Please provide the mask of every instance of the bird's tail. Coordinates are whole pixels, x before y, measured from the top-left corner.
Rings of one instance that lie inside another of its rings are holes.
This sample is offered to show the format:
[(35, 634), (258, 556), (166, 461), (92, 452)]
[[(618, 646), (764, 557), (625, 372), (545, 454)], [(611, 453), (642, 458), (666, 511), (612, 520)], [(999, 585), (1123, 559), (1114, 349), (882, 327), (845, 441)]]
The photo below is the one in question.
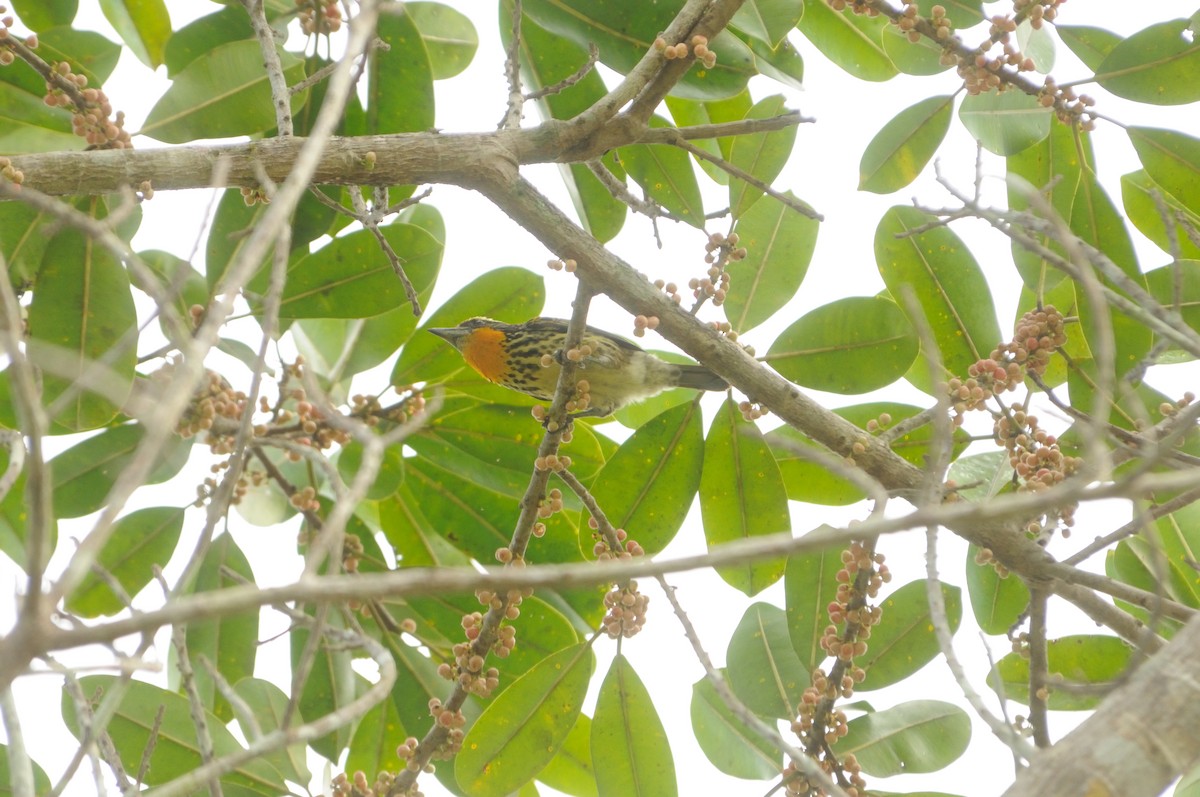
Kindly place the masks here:
[(698, 390), (723, 391), (729, 388), (728, 382), (701, 365), (678, 365), (679, 371), (678, 386)]

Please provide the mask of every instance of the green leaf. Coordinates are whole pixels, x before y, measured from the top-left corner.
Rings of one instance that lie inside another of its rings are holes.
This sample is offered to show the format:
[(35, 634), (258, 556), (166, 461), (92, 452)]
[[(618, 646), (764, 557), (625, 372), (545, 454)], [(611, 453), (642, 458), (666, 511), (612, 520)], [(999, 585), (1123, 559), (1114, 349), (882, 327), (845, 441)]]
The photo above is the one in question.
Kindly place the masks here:
[[(709, 550), (729, 542), (791, 531), (790, 520), (785, 489), (776, 463), (757, 426), (743, 419), (733, 400), (726, 400), (709, 430), (704, 447), (704, 464), (700, 487), (700, 503), (706, 540)], [(783, 576), (784, 564), (783, 560), (766, 560), (743, 565), (717, 568), (717, 572), (727, 583), (751, 597)]]
[[(461, 400), (448, 400), (440, 413), (430, 420), (426, 426), (406, 441), (417, 452), (443, 461), (453, 456), (455, 469), (481, 484), (495, 484), (486, 471), (507, 470), (518, 474), (516, 481), (521, 485), (518, 495), (523, 494), (542, 438), (541, 430), (522, 413), (514, 415), (510, 408)], [(590, 480), (604, 464), (607, 455), (593, 430), (582, 424), (577, 424), (571, 444), (572, 472), (582, 480)]]
[(1195, 229), (1200, 229), (1200, 214), (1188, 210), (1173, 196), (1166, 192), (1151, 179), (1144, 169), (1121, 176), (1122, 202), (1127, 217), (1139, 231), (1165, 252), (1170, 253), (1173, 240), (1168, 235), (1163, 216), (1153, 196), (1156, 191), (1169, 215), (1173, 218), (1174, 240), (1179, 247), (1180, 254), (1187, 259), (1200, 259), (1200, 245), (1187, 237), (1185, 223), (1177, 219), (1180, 214)]
[(787, 379), (809, 388), (839, 393), (864, 393), (890, 384), (902, 377), (915, 360), (919, 350), (919, 343), (914, 329), (896, 303), (885, 297), (847, 297), (813, 310), (795, 322), (776, 339), (763, 359)]
[(625, 657), (618, 652), (600, 688), (592, 725), (591, 752), (599, 795), (603, 797), (675, 797), (678, 793), (673, 759), (666, 731), (655, 709), (649, 692)]
[(82, 150), (86, 145), (86, 141), (72, 133), (70, 116), (60, 109), (47, 107), (40, 98), (8, 82), (0, 81), (0, 150), (11, 155), (56, 151)]
[[(552, 33), (568, 38), (583, 47), (595, 42), (602, 63), (622, 74), (628, 73), (652, 47), (655, 38), (668, 27), (683, 5), (682, 0), (667, 0), (663, 2), (631, 4), (622, 0), (527, 0), (523, 4), (524, 13)], [(727, 31), (720, 34), (707, 45), (719, 55), (714, 69), (705, 69), (702, 64), (694, 64), (672, 90), (671, 94), (691, 99), (718, 99), (731, 96), (741, 91), (755, 71), (753, 57), (746, 45)]]
[[(390, 446), (384, 450), (378, 473), (368, 489), (366, 499), (374, 501), (382, 500), (394, 494), (404, 479), (404, 459), (399, 446)], [(363, 443), (353, 440), (343, 446), (336, 460), (337, 469), (343, 480), (349, 484), (360, 468), (364, 451)]]
[[(280, 318), (368, 318), (409, 304), (404, 288), (389, 259), (372, 232), (360, 230), (339, 238), (310, 254), (299, 257), (289, 264), (287, 279), (279, 309)], [(443, 245), (424, 230), (414, 225), (393, 223), (378, 230), (397, 256), (420, 299), (427, 300), (440, 268)], [(268, 276), (264, 273), (250, 284), (248, 291), (265, 292)], [(256, 314), (262, 311), (262, 300), (251, 300), (251, 307)]]
[(403, 12), (381, 15), (377, 24), (377, 36), (390, 47), (372, 49), (368, 74), (366, 105), (366, 127), (363, 132), (370, 135), (423, 131), (433, 128), (435, 122), (434, 77), (430, 56), (413, 17)]
[(1016, 45), (1019, 52), (1032, 61), (1037, 72), (1043, 74), (1048, 74), (1053, 68), (1056, 56), (1054, 39), (1049, 32), (1050, 25), (1042, 25), (1035, 29), (1027, 18), (1016, 29)]
[(911, 183), (919, 174), (939, 147), (949, 128), (954, 98), (951, 94), (926, 98), (902, 111), (885, 125), (866, 148), (860, 163), (859, 189), (881, 194), (893, 192)]
[(984, 0), (951, 0), (947, 3), (943, 0), (915, 0), (919, 15), (924, 16), (931, 16), (934, 5), (941, 5), (955, 29), (971, 27), (984, 19), (982, 7)]
[(0, 203), (0, 254), (4, 259), (8, 272), (6, 277), (17, 294), (21, 293), (33, 280), (40, 265), (48, 240), (46, 224), (49, 217), (26, 204), (18, 202)]
[[(263, 204), (247, 205), (238, 189), (227, 189), (218, 201), (211, 228), (205, 246), (205, 274), (211, 294), (216, 295), (225, 288), (225, 278), (233, 264), (250, 238), (250, 234), (266, 210)], [(270, 261), (267, 254), (261, 260), (258, 267)]]
[(923, 36), (916, 42), (910, 42), (906, 34), (894, 26), (888, 26), (883, 31), (882, 42), (885, 53), (899, 71), (906, 74), (921, 76), (928, 76), (943, 72), (951, 68), (952, 64), (941, 63), (942, 49), (934, 40)]
[[(1122, 269), (1131, 280), (1144, 286), (1144, 278), (1140, 271), (1135, 251), (1123, 218), (1093, 173), (1087, 173), (1082, 176), (1069, 226), (1082, 240), (1104, 253), (1106, 257)], [(1095, 308), (1085, 292), (1080, 291), (1077, 296), (1079, 317), (1089, 348), (1093, 350), (1097, 324), (1106, 314), (1112, 326), (1115, 345), (1115, 360), (1112, 365), (1120, 376), (1135, 367), (1150, 350), (1152, 335), (1144, 323), (1108, 306)], [(1113, 282), (1102, 278), (1103, 282), (1111, 286)]]
[[(264, 735), (283, 728), (289, 702), (288, 696), (271, 682), (246, 676), (234, 684), (234, 691), (242, 700), (242, 705), (249, 709), (250, 714)], [(289, 780), (298, 783), (307, 783), (312, 779), (305, 758), (305, 745), (297, 744), (267, 754), (264, 759)], [(235, 714), (243, 731), (250, 726), (250, 719), (237, 712), (235, 707)]]
[[(523, 78), (533, 92), (559, 85), (578, 71), (588, 60), (588, 50), (567, 38), (552, 34), (525, 16), (522, 22), (519, 56)], [(627, 206), (616, 198), (583, 163), (559, 164), (559, 169), (582, 226), (600, 242), (609, 240), (619, 232), (626, 218)], [(556, 119), (570, 119), (589, 108), (608, 92), (596, 70), (590, 70), (583, 78), (559, 91), (540, 97), (536, 101), (544, 116)], [(501, 39), (506, 48), (510, 46), (511, 36), (511, 1), (501, 4)], [(612, 154), (607, 154), (600, 160), (617, 178), (623, 180), (625, 173)]]
[(1071, 26), (1056, 24), (1055, 29), (1064, 43), (1089, 69), (1096, 70), (1104, 60), (1122, 40), (1120, 36), (1105, 29), (1088, 26)]
[[(118, 706), (106, 729), (126, 770), (143, 773), (145, 785), (157, 786), (189, 774), (201, 767), (203, 762), (187, 698), (144, 682), (107, 675), (92, 675), (79, 678), (80, 690), (92, 704), (93, 712), (106, 692), (117, 691), (123, 693)], [(220, 778), (225, 794), (272, 797), (289, 791), (280, 774), (264, 759), (252, 758)], [(245, 749), (218, 718), (208, 713), (206, 717), (214, 757), (224, 757), (244, 753)], [(63, 719), (76, 738), (83, 738), (73, 698), (64, 689), (61, 707)]]
[(1153, 181), (1169, 193), (1193, 214), (1200, 214), (1200, 139), (1176, 131), (1139, 127), (1129, 127), (1127, 132), (1147, 173)]
[[(790, 125), (780, 130), (736, 136), (731, 144), (729, 162), (767, 184), (771, 184), (782, 170), (790, 155), (797, 135), (797, 126)], [(763, 191), (742, 180), (732, 177), (729, 182), (731, 215), (737, 220), (763, 196)], [(774, 95), (757, 102), (746, 115), (745, 119), (771, 119), (782, 115), (786, 110), (784, 106), (785, 98), (781, 95)]]
[[(204, 655), (227, 683), (236, 683), (253, 675), (259, 643), (259, 613), (251, 610), (210, 620), (196, 620), (188, 623), (186, 639), (189, 652), (192, 657), (196, 686), (207, 708), (226, 722), (233, 716), (232, 708), (218, 691), (208, 668), (197, 666), (196, 656)], [(224, 533), (215, 538), (208, 548), (192, 583), (187, 590), (189, 594), (213, 593), (246, 583), (254, 583), (254, 574), (246, 557), (230, 534)], [(178, 687), (178, 672), (172, 671), (173, 686)]]
[(841, 12), (835, 11), (823, 0), (804, 0), (804, 14), (797, 27), (824, 55), (852, 76), (869, 81), (887, 81), (898, 73), (883, 47), (882, 36), (888, 21), (885, 17), (870, 18), (854, 14), (849, 8)]
[(123, 589), (124, 597), (115, 594), (108, 580), (91, 571), (67, 598), (66, 607), (74, 614), (87, 618), (114, 614), (127, 607), (126, 599), (133, 597), (154, 578), (155, 568), (164, 568), (175, 549), (183, 525), (183, 509), (155, 507), (135, 511), (114, 522), (112, 536), (97, 557), (95, 565), (109, 575)]
[[(151, 110), (139, 133), (166, 143), (179, 144), (205, 138), (217, 138), (259, 134), (274, 128), (276, 119), (267, 77), (262, 67), (262, 55), (256, 40), (242, 40), (220, 45), (193, 60), (176, 77), (171, 86)], [(294, 85), (304, 78), (304, 62), (296, 56), (278, 49), (287, 82)], [(306, 100), (306, 92), (292, 95), (291, 110), (296, 112)]]
[(194, 20), (173, 33), (166, 43), (164, 54), (164, 61), (170, 77), (174, 77), (195, 59), (220, 45), (236, 41), (254, 38), (254, 32), (250, 25), (249, 18), (245, 9), (239, 6), (227, 6), (221, 10)]
[(761, 716), (791, 720), (795, 718), (802, 694), (810, 682), (810, 671), (798, 657), (792, 646), (785, 611), (769, 604), (757, 602), (747, 608), (730, 640), (726, 656), (729, 685), (737, 697), (750, 709)]
[[(70, 25), (76, 14), (79, 0), (13, 0), (10, 4), (17, 17), (30, 29), (39, 33), (53, 27)], [(0, 777), (0, 783), (8, 784), (7, 778)]]
[(747, 256), (743, 260), (730, 262), (726, 269), (731, 277), (731, 287), (723, 305), (726, 315), (734, 329), (742, 334), (767, 320), (794, 296), (805, 276), (814, 253), (820, 222), (794, 211), (773, 197), (765, 196), (739, 218), (735, 228), (741, 246), (747, 249)]
[(693, 684), (690, 712), (693, 732), (698, 743), (711, 763), (721, 772), (739, 778), (761, 780), (777, 777), (781, 772), (780, 753), (776, 748), (748, 726), (726, 706), (706, 676)]
[[(1194, 330), (1200, 330), (1200, 260), (1179, 260), (1146, 273), (1147, 285), (1152, 295), (1163, 307), (1174, 308), (1178, 299), (1178, 309), (1186, 324)], [(1176, 297), (1176, 284), (1180, 289)]]
[[(797, 90), (804, 90), (804, 65), (802, 56), (791, 42), (785, 38), (778, 46), (773, 48), (763, 41), (750, 37), (747, 43), (755, 59), (756, 65), (761, 74), (774, 80), (784, 86)], [(737, 30), (732, 31), (736, 36)]]
[(345, 770), (352, 772), (376, 773), (384, 771), (397, 772), (404, 770), (404, 760), (397, 755), (397, 749), (410, 736), (419, 735), (420, 728), (407, 729), (398, 716), (396, 708), (391, 700), (384, 700), (371, 708), (357, 723), (350, 745), (350, 751), (345, 764)]
[[(102, 508), (112, 486), (136, 455), (146, 430), (141, 424), (127, 424), (106, 429), (62, 452), (51, 461), (52, 475), (52, 499), (55, 516), (59, 518), (72, 518), (89, 514)], [(156, 484), (170, 479), (182, 469), (191, 451), (191, 442), (173, 435), (166, 440), (157, 460), (146, 481), (147, 484)]]
[[(484, 316), (511, 323), (523, 322), (539, 314), (546, 296), (542, 276), (523, 268), (513, 266), (499, 268), (482, 274), (439, 307), (436, 311), (426, 314), (421, 330), (433, 327), (452, 327), (471, 317)], [(406, 385), (418, 382), (442, 382), (448, 389), (465, 390), (472, 394), (496, 397), (501, 404), (522, 402), (520, 395), (501, 388), (491, 387), (472, 369), (467, 365), (458, 352), (434, 335), (418, 333), (405, 345), (390, 376), (392, 385)]]
[(840, 559), (841, 547), (831, 547), (808, 553), (793, 554), (789, 556), (785, 572), (785, 605), (787, 628), (792, 646), (806, 672), (811, 673), (828, 655), (819, 643), (829, 622), (827, 607), (836, 596), (838, 582), (835, 574), (844, 567)]
[(792, 0), (747, 0), (737, 11), (732, 20), (732, 25), (752, 36), (774, 47), (778, 46), (799, 21), (803, 14), (804, 8)]
[(968, 552), (966, 567), (966, 582), (975, 619), (984, 633), (995, 635), (1008, 633), (1020, 619), (1029, 605), (1030, 594), (1021, 578), (1011, 575), (1002, 579), (992, 564), (978, 564), (975, 559), (979, 549), (972, 545)]
[[(1200, 548), (1200, 528), (1197, 524), (1200, 508), (1192, 504), (1160, 517), (1144, 534), (1121, 542), (1114, 552), (1109, 552), (1106, 567), (1107, 574), (1124, 582), (1148, 591), (1162, 594), (1167, 598), (1188, 607), (1200, 608), (1200, 572), (1197, 568), (1197, 559)], [(1151, 613), (1141, 608), (1122, 604), (1123, 608), (1146, 622), (1164, 624), (1162, 619), (1151, 620)], [(1172, 631), (1178, 627), (1179, 623), (1167, 622), (1167, 630)]]
[(898, 298), (907, 290), (912, 290), (922, 312), (921, 323), (928, 324), (939, 349), (944, 368), (948, 374), (965, 374), (968, 366), (989, 353), (1001, 339), (992, 298), (980, 267), (959, 237), (947, 228), (939, 226), (914, 235), (911, 231), (929, 222), (932, 218), (911, 207), (895, 206), (885, 214), (876, 230), (875, 253), (880, 272), (891, 294)]
[[(643, 190), (647, 196), (684, 221), (702, 230), (705, 222), (703, 204), (695, 174), (688, 154), (682, 149), (666, 144), (636, 144), (619, 148), (617, 152), (619, 161), (628, 174)], [(663, 128), (672, 126), (665, 120), (655, 115), (649, 125), (654, 128)]]
[(173, 32), (167, 8), (163, 0), (100, 0), (100, 6), (105, 17), (137, 58), (153, 70), (162, 64), (165, 45)]
[(455, 776), (460, 787), (471, 797), (503, 797), (535, 777), (558, 751), (578, 718), (594, 666), (594, 657), (588, 644), (582, 643), (560, 651), (545, 659), (510, 686), (485, 709), (463, 740), (462, 748), (455, 761)]
[[(1077, 691), (1057, 690), (1053, 688), (1054, 681), (1059, 678), (1074, 684), (1107, 687), (1116, 682), (1128, 669), (1134, 651), (1129, 645), (1116, 637), (1092, 635), (1073, 635), (1047, 641), (1048, 670), (1050, 683), (1047, 704), (1051, 710), (1093, 710), (1104, 696), (1095, 690)], [(1018, 653), (1010, 653), (997, 662), (995, 670), (988, 676), (987, 683), (1005, 698), (1027, 705), (1029, 696), (1029, 660)]]
[(964, 126), (985, 149), (1002, 156), (1016, 154), (1040, 141), (1048, 135), (1053, 118), (1051, 109), (1042, 107), (1036, 98), (1018, 91), (998, 92), (994, 90), (987, 93), (966, 96), (959, 109), (959, 117)]
[[(867, 671), (867, 679), (856, 687), (856, 691), (880, 688), (898, 683), (918, 671), (942, 652), (934, 631), (924, 580), (918, 580), (902, 586), (880, 602), (884, 617), (879, 624), (872, 627), (866, 656), (856, 657), (856, 662)], [(952, 633), (957, 630), (962, 616), (961, 589), (940, 583), (948, 623)]]
[(1095, 80), (1104, 88), (1118, 96), (1135, 101), (1163, 105), (1180, 105), (1200, 101), (1200, 84), (1194, 79), (1200, 68), (1200, 43), (1195, 42), (1195, 33), (1188, 19), (1177, 19), (1154, 24), (1118, 43), (1096, 68)]
[(478, 47), (478, 36), (470, 18), (450, 6), (435, 2), (406, 2), (404, 8), (415, 24), (424, 42), (432, 70), (433, 79), (438, 80), (450, 78), (462, 72), (470, 63)]
[[(1037, 144), (1007, 157), (1008, 185), (1008, 200), (1011, 208), (1024, 211), (1030, 209), (1030, 192), (1040, 192), (1042, 198), (1061, 219), (1070, 219), (1082, 172), (1080, 158), (1087, 139), (1077, 139), (1075, 130), (1066, 125), (1057, 124), (1052, 126), (1048, 136)], [(1024, 284), (1032, 290), (1040, 292), (1051, 289), (1067, 276), (1038, 254), (1013, 241), (1011, 248), (1015, 264)], [(1053, 251), (1063, 255), (1062, 248), (1050, 235), (1027, 230), (1028, 235)]]
[[(53, 421), (67, 431), (83, 431), (104, 425), (114, 417), (130, 391), (136, 363), (136, 315), (126, 271), (109, 250), (99, 246), (75, 229), (63, 229), (49, 240), (28, 313), (30, 358), (43, 372), (43, 400), (47, 405), (70, 389), (74, 394)], [(101, 362), (103, 370), (94, 377), (104, 390), (103, 394), (75, 388), (75, 382)]]
[(702, 434), (701, 415), (697, 403), (693, 402), (668, 409), (641, 427), (621, 446), (600, 471), (590, 488), (593, 496), (616, 528), (623, 528), (651, 555), (660, 552), (679, 530), (700, 484), (705, 447)]
[(835, 744), (835, 749), (839, 757), (854, 753), (864, 772), (875, 777), (886, 777), (906, 773), (922, 773), (940, 770), (960, 757), (966, 749), (971, 736), (971, 720), (962, 709), (945, 702), (930, 700), (918, 700), (904, 703), (883, 711), (873, 712), (849, 721), (849, 733)]
[(538, 775), (537, 779), (548, 786), (573, 797), (598, 797), (595, 768), (592, 761), (591, 744), (592, 720), (585, 714), (581, 714), (556, 755)]
[[(18, 797), (11, 786), (13, 774), (8, 751), (8, 745), (0, 744), (0, 797)], [(34, 791), (38, 794), (47, 794), (51, 792), (52, 785), (44, 769), (35, 762), (31, 761)]]
[[(344, 707), (356, 697), (356, 675), (351, 667), (352, 657), (350, 650), (321, 642), (317, 644), (308, 679), (304, 682), (297, 706), (302, 717), (323, 717)], [(349, 742), (351, 728), (343, 726), (308, 744), (313, 750), (331, 760), (337, 760)], [(292, 671), (301, 665), (300, 659), (308, 640), (310, 632), (308, 628), (293, 627), (289, 636)], [(336, 612), (326, 614), (328, 624), (335, 628), (343, 628), (344, 622)]]
[[(117, 65), (122, 50), (120, 46), (97, 32), (66, 27), (54, 27), (38, 33), (37, 55), (51, 64), (64, 61), (70, 64), (73, 73), (86, 77), (89, 86), (98, 87), (104, 85)], [(0, 72), (0, 79), (21, 87), (38, 97), (45, 93), (45, 81), (40, 75), (29, 69), (14, 68)], [(69, 115), (64, 111), (58, 111), (64, 114), (69, 120)]]

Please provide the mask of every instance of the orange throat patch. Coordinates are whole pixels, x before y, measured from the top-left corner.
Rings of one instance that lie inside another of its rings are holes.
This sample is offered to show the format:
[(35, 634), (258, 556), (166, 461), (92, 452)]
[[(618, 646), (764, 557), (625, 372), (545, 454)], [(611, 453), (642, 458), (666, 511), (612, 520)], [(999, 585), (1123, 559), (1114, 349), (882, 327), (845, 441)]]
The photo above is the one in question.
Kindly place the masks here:
[(506, 336), (502, 331), (484, 327), (472, 331), (462, 347), (462, 354), (467, 363), (483, 377), (492, 382), (503, 382), (502, 378), (507, 372), (507, 355), (504, 345)]

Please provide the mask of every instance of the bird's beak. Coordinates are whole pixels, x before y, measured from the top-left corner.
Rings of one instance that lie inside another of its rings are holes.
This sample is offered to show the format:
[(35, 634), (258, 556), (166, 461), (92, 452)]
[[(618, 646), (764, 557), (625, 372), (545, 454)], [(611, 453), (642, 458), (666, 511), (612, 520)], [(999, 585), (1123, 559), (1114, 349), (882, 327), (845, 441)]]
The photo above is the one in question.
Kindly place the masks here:
[(458, 342), (467, 331), (460, 327), (451, 327), (449, 328), (429, 328), (427, 331), (441, 338), (451, 344), (457, 347)]

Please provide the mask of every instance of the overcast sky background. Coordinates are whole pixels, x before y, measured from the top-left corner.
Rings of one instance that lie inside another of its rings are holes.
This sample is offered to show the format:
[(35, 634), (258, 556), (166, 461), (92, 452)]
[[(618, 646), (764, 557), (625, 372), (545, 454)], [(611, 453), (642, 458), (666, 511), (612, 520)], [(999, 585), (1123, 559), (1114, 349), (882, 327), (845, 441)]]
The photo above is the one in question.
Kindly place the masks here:
[[(882, 289), (871, 246), (878, 217), (893, 204), (951, 205), (951, 198), (933, 182), (932, 164), (915, 184), (885, 198), (856, 191), (859, 159), (867, 143), (894, 114), (926, 96), (955, 92), (960, 82), (951, 71), (932, 77), (899, 76), (881, 85), (850, 79), (795, 31), (791, 39), (804, 56), (807, 92), (792, 92), (762, 77), (750, 82), (755, 100), (783, 92), (789, 105), (817, 121), (800, 127), (792, 160), (774, 185), (794, 192), (826, 216), (801, 294), (774, 320), (741, 337), (761, 354), (788, 323), (815, 307), (848, 294), (870, 295)], [(663, 597), (650, 585), (651, 613), (647, 629), (623, 647), (649, 689), (669, 731), (682, 794), (763, 795), (769, 784), (728, 778), (709, 765), (691, 735), (688, 719), (692, 683), (703, 675)], [(499, 266), (522, 265), (541, 271), (548, 287), (545, 315), (568, 316), (575, 287), (571, 277), (541, 267), (552, 254), (476, 193), (437, 185), (430, 200), (446, 219), (447, 237), (442, 272), (429, 307), (435, 308), (480, 273)], [(495, 3), (444, 0), (474, 19), (481, 49), (464, 75), (437, 83), (437, 125), (446, 132), (491, 130), (503, 115), (506, 93)], [(925, 788), (978, 797), (999, 794), (1012, 778), (1011, 757), (978, 720), (969, 754), (941, 773), (869, 781), (869, 787), (907, 792)], [(662, 222), (663, 249), (657, 249), (648, 220), (632, 214), (610, 249), (650, 276), (683, 283), (703, 271), (703, 234), (689, 227)], [(194, 265), (202, 271), (204, 225), (213, 191), (160, 192), (144, 206), (145, 219), (134, 241), (136, 249), (163, 249), (187, 258), (201, 241)], [(709, 572), (670, 577), (716, 663), (721, 666), (730, 634), (750, 601)], [(77, 746), (58, 718), (58, 679), (43, 677), (23, 681), (16, 695), (32, 756), (55, 777)], [(252, 527), (233, 514), (229, 526), (263, 586), (290, 582), (300, 569), (301, 559), (293, 555), (296, 521), (269, 530)], [(1154, 22), (1189, 13), (1178, 3), (1139, 3), (1095, 0), (1065, 4), (1059, 17), (1064, 23), (1103, 27), (1127, 35)], [(993, 281), (1002, 331), (1009, 331), (1018, 289), (1006, 242), (974, 222), (954, 225)], [(105, 89), (133, 132), (168, 85), (163, 68), (154, 77), (127, 51)], [(857, 693), (878, 710), (916, 697), (960, 701), (940, 658), (898, 689)], [(1100, 176), (1115, 201), (1120, 203), (1118, 176), (1140, 167), (1122, 130), (1102, 122), (1094, 136)], [(1188, 110), (1129, 104), (1091, 86), (1100, 111), (1125, 123), (1196, 130)], [(1009, 650), (1005, 638), (981, 638), (968, 608), (955, 642), (979, 691), (992, 698), (982, 681), (989, 652), (997, 660)], [(898, 586), (924, 576), (924, 534), (914, 531), (880, 541)], [(964, 188), (973, 180), (974, 144), (956, 120), (941, 151), (943, 172)], [(1072, 540), (1051, 550), (1069, 551), (1119, 525), (1129, 512), (1121, 505), (1083, 507)], [(864, 515), (864, 509), (792, 504), (794, 532), (800, 533), (826, 522), (840, 525)], [(181, 505), (190, 501), (211, 460), (199, 446), (186, 472), (136, 505), (163, 504), (164, 490), (175, 490)], [(288, 688), (288, 644), (278, 639), (260, 649), (257, 675)], [(929, 398), (904, 385), (861, 396), (817, 396), (830, 407), (884, 398), (926, 405)], [(946, 533), (939, 549), (945, 581), (961, 586), (966, 544)], [(531, 166), (523, 171), (570, 214), (572, 210), (555, 166)], [(699, 516), (695, 510), (663, 557), (704, 552)], [(632, 332), (629, 315), (601, 297), (594, 304), (591, 322), (621, 334)], [(1151, 376), (1151, 385), (1176, 394), (1197, 384), (1196, 368), (1188, 364)], [(200, 0), (166, 0), (175, 29), (220, 7)], [(987, 155), (985, 190), (996, 205), (1004, 203), (1003, 160)], [(1070, 609), (1052, 612), (1052, 634), (1088, 632), (1095, 627)], [(1060, 46), (1054, 72), (1060, 83), (1088, 74), (1069, 51)], [(78, 23), (117, 39), (91, 0), (83, 0)], [(1144, 271), (1166, 263), (1170, 258), (1133, 232)], [(725, 190), (702, 177), (708, 211), (725, 206)], [(1054, 711), (1051, 730), (1057, 739), (1083, 717)], [(1, 588), (16, 591), (23, 583), (7, 562), (0, 563)], [(279, 615), (263, 612), (262, 634), (267, 639), (286, 628)], [(92, 667), (109, 662), (106, 652), (95, 650), (65, 660)], [(67, 794), (95, 793), (86, 767)], [(783, 605), (782, 581), (754, 598)], [(87, 520), (62, 524), (60, 537), (86, 534)], [(200, 526), (200, 514), (189, 514), (179, 552), (191, 551), (187, 529)], [(600, 641), (598, 674), (606, 670), (615, 646)], [(391, 364), (363, 380), (363, 389), (377, 391)], [(70, 547), (63, 539), (51, 568), (63, 566)], [(441, 786), (431, 778), (421, 780), (426, 795), (442, 794)], [(162, 634), (155, 654), (165, 663), (168, 638)], [(642, 342), (651, 348), (671, 348), (652, 335)], [(166, 575), (177, 575), (184, 563), (176, 557)], [(301, 39), (294, 29), (288, 47), (296, 50)], [(135, 137), (138, 148), (163, 146)], [(0, 606), (0, 619), (7, 628), (9, 611)], [(717, 221), (709, 229), (727, 231), (727, 222)], [(538, 122), (531, 103), (526, 124)], [(722, 397), (713, 396), (706, 407), (718, 407)], [(163, 673), (145, 676), (165, 684)], [(55, 440), (65, 448), (75, 437)]]

